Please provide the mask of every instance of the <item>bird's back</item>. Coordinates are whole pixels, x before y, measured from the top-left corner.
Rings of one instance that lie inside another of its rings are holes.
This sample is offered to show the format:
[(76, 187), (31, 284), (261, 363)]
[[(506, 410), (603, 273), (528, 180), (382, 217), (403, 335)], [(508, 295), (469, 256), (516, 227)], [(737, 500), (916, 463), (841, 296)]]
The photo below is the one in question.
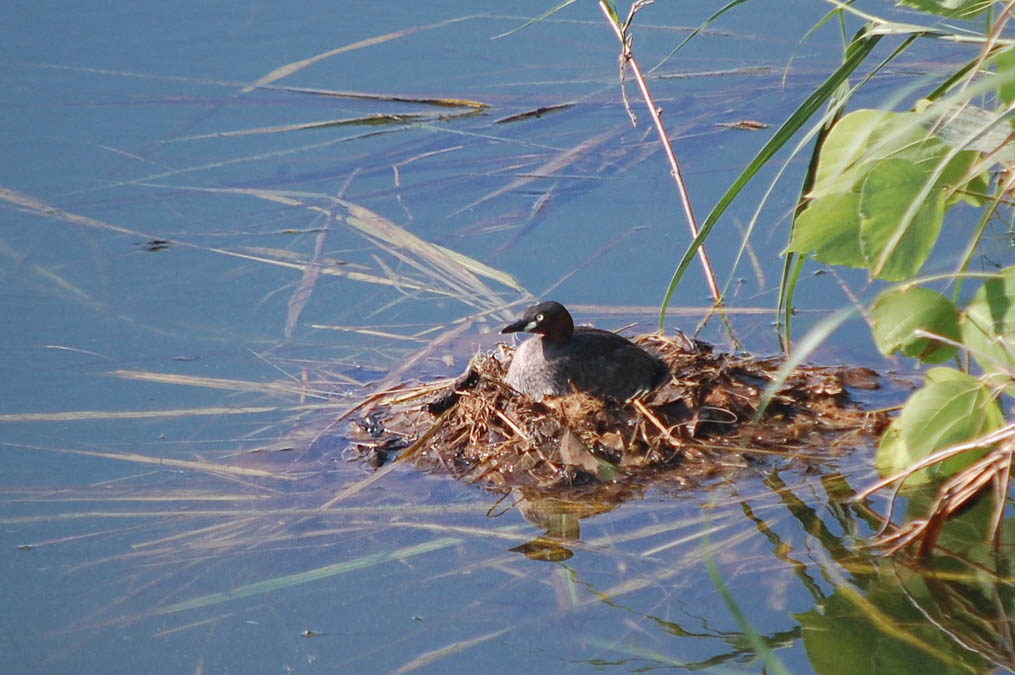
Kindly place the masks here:
[(561, 395), (569, 393), (573, 388), (603, 398), (624, 401), (653, 389), (663, 381), (669, 370), (662, 361), (621, 336), (611, 332), (593, 328), (578, 327), (567, 344), (558, 345), (538, 336), (525, 341), (515, 352), (507, 377), (507, 383), (518, 391), (538, 399), (546, 395)]

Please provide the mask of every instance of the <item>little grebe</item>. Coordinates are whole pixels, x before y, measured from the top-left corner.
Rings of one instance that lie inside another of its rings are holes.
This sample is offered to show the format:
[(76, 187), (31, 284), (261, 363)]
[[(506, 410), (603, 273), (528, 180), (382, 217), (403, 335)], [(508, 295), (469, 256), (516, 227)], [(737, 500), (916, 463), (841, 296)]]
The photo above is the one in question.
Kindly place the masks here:
[(565, 307), (556, 302), (548, 301), (529, 307), (519, 320), (503, 328), (500, 333), (529, 332), (537, 334), (523, 343), (515, 350), (506, 378), (506, 383), (521, 393), (538, 400), (547, 395), (564, 395), (575, 389), (597, 397), (623, 402), (649, 392), (659, 386), (669, 374), (667, 366), (659, 359), (621, 336), (611, 332), (589, 327), (574, 327), (573, 319)]

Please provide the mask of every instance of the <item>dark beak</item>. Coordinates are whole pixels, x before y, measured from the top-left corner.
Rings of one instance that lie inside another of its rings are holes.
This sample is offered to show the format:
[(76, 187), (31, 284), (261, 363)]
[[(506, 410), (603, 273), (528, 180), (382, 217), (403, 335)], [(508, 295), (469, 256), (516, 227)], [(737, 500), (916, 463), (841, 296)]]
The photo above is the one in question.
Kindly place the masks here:
[(521, 332), (527, 332), (531, 330), (533, 322), (523, 319), (521, 319), (502, 328), (500, 332), (502, 334)]

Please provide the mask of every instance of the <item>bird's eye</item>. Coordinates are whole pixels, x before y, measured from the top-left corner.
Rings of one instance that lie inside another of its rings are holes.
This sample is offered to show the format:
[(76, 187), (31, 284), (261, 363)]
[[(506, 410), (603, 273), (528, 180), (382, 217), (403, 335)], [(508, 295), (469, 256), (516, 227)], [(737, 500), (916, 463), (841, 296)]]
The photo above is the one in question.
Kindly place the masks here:
[(541, 322), (544, 320), (544, 316), (541, 312), (541, 314), (538, 314), (536, 318), (537, 323)]

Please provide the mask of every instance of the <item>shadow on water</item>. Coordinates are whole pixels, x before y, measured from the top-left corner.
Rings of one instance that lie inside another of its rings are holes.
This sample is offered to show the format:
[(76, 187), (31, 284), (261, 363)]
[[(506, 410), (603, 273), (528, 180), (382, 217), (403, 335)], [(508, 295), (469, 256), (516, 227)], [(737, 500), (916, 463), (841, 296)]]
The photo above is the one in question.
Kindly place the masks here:
[[(20, 56), (4, 73), (11, 117), (3, 134), (12, 157), (0, 180), (5, 372), (0, 500), (7, 575), (0, 647), (12, 672), (353, 670), (357, 672), (694, 669), (845, 672), (974, 671), (1013, 667), (1009, 560), (993, 560), (980, 543), (978, 505), (944, 544), (952, 555), (918, 571), (864, 546), (881, 521), (867, 505), (849, 499), (875, 477), (868, 448), (806, 464), (745, 463), (701, 483), (657, 482), (551, 493), (483, 489), (397, 462), (378, 470), (349, 459), (349, 432), (361, 402), (402, 382), (454, 376), (476, 351), (494, 348), (497, 329), (533, 298), (554, 295), (600, 327), (654, 326), (657, 300), (686, 244), (655, 139), (630, 125), (617, 84), (615, 45), (599, 17), (575, 11), (498, 41), (488, 41), (546, 8), (531, 2), (514, 16), (471, 15), (455, 3), (434, 5), (426, 18), (397, 15), (366, 2), (349, 23), (330, 6), (294, 13), (143, 19), (116, 5), (89, 19), (101, 26), (130, 26), (137, 42), (86, 41), (67, 14), (42, 35), (14, 10), (4, 10)], [(753, 19), (705, 33), (681, 62), (663, 65), (654, 84), (697, 199), (707, 205), (763, 139), (735, 125), (744, 119), (777, 123), (838, 55), (798, 56), (787, 89), (778, 80), (798, 37), (824, 11), (799, 2), (801, 31), (788, 18), (784, 35), (759, 36)], [(739, 339), (759, 353), (775, 349), (770, 327), (781, 237), (757, 237), (730, 313)], [(660, 7), (639, 37), (639, 48), (662, 56), (708, 11)], [(851, 281), (825, 275), (800, 302), (802, 321), (823, 314)], [(885, 366), (848, 328), (820, 357)], [(666, 330), (701, 318), (704, 283), (688, 275), (684, 307), (673, 307)], [(728, 346), (730, 336), (711, 326), (705, 337)], [(871, 406), (898, 402), (886, 393)]]

